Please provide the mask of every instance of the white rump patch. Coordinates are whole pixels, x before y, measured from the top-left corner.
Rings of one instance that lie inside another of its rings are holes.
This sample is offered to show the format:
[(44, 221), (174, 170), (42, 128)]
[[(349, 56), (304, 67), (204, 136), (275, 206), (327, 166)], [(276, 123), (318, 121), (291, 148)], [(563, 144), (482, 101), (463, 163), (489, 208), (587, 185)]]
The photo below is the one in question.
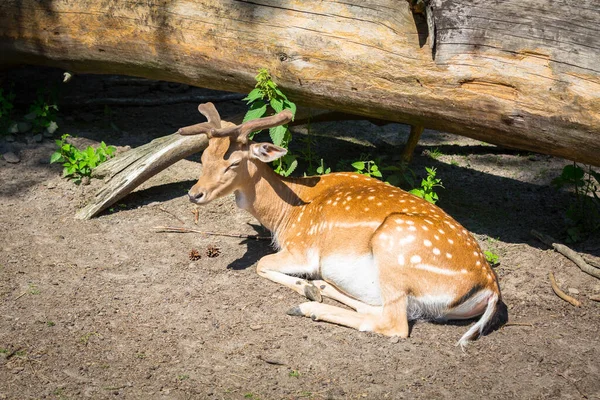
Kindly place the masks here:
[(454, 299), (454, 295), (441, 294), (437, 295), (426, 295), (418, 297), (408, 296), (408, 305), (407, 312), (409, 320), (425, 319), (444, 320), (449, 306)]

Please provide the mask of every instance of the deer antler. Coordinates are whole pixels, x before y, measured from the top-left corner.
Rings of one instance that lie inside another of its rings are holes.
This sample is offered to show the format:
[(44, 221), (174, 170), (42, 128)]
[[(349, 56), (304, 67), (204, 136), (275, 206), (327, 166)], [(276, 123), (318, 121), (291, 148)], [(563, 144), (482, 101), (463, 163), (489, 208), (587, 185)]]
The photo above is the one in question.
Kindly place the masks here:
[(208, 123), (212, 124), (216, 129), (221, 129), (221, 120), (220, 116), (213, 103), (208, 102), (199, 105), (198, 108), (199, 112), (207, 118)]
[(210, 133), (210, 137), (227, 137), (225, 136), (235, 137), (240, 141), (247, 141), (247, 136), (252, 132), (274, 127), (288, 123), (293, 119), (293, 115), (290, 110), (286, 109), (272, 116), (260, 118), (255, 120), (248, 121), (240, 125), (227, 128), (214, 130)]
[(198, 106), (198, 111), (207, 118), (207, 122), (205, 122), (185, 127), (180, 128), (177, 133), (181, 135), (191, 135), (206, 134), (210, 139), (211, 135), (211, 132), (215, 130), (221, 128), (221, 120), (220, 116), (213, 103), (209, 102), (207, 103), (203, 103)]
[(243, 142), (247, 141), (247, 136), (252, 132), (274, 127), (288, 123), (293, 119), (293, 115), (291, 111), (287, 109), (280, 112), (272, 116), (252, 120), (236, 126), (225, 128), (221, 128), (221, 121), (220, 116), (216, 109), (212, 103), (205, 103), (199, 105), (198, 109), (209, 121), (181, 128), (176, 132), (182, 135), (189, 135), (206, 134), (209, 138), (214, 137), (231, 137)]

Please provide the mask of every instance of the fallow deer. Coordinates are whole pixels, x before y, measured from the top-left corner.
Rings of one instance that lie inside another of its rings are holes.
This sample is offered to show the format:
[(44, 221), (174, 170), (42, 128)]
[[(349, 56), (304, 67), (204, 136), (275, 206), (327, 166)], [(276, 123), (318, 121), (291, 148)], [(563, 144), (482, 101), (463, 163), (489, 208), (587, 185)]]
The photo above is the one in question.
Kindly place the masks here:
[[(248, 211), (273, 234), (278, 252), (261, 258), (256, 266), (259, 275), (288, 287), (311, 300), (291, 309), (288, 313), (366, 331), (405, 338), (409, 335), (409, 320), (420, 319), (441, 320), (470, 319), (484, 314), (460, 339), (457, 344), (463, 346), (507, 322), (507, 307), (502, 301), (497, 278), (472, 235), (455, 220), (435, 205), (393, 186), (369, 177), (353, 173), (335, 173), (319, 176), (299, 178), (282, 178), (266, 164), (286, 154), (286, 150), (269, 143), (256, 143), (247, 138), (251, 132), (288, 123), (293, 117), (288, 109), (275, 115), (237, 125), (222, 127), (219, 114), (211, 103), (199, 105), (199, 110), (209, 121), (178, 130), (181, 135), (205, 134), (210, 138), (201, 158), (203, 172), (198, 181), (187, 193), (194, 204), (204, 204), (234, 192), (237, 206)], [(345, 304), (355, 311), (322, 303), (323, 296)]]

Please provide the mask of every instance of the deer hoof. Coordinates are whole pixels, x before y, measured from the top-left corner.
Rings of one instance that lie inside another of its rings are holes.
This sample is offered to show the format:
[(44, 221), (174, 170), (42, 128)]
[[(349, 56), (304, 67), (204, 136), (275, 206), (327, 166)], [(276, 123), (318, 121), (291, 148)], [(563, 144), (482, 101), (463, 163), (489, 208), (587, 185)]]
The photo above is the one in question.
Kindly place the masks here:
[(310, 284), (304, 287), (304, 294), (309, 300), (314, 301), (321, 303), (322, 302), (322, 298), (321, 294), (319, 290), (316, 286)]
[(297, 306), (290, 308), (286, 313), (287, 315), (294, 316), (304, 316), (304, 315), (300, 307), (298, 306)]

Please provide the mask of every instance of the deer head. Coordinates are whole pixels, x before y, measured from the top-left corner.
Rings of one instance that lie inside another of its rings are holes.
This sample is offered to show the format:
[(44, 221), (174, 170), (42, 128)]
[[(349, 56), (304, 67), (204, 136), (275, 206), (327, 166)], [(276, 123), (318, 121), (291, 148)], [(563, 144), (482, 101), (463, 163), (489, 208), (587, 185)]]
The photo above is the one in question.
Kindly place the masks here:
[(248, 139), (248, 135), (252, 132), (277, 126), (290, 122), (294, 116), (289, 110), (285, 110), (275, 115), (254, 120), (238, 125), (229, 123), (223, 128), (219, 114), (212, 103), (203, 103), (197, 109), (207, 118), (207, 122), (179, 129), (178, 134), (185, 135), (206, 134), (209, 139), (208, 147), (204, 151), (201, 157), (203, 172), (197, 183), (189, 190), (188, 195), (191, 202), (198, 204), (205, 204), (217, 198), (230, 194), (239, 188), (250, 179), (249, 171), (251, 171), (255, 162), (269, 163), (285, 155), (288, 150), (269, 143), (256, 143)]

